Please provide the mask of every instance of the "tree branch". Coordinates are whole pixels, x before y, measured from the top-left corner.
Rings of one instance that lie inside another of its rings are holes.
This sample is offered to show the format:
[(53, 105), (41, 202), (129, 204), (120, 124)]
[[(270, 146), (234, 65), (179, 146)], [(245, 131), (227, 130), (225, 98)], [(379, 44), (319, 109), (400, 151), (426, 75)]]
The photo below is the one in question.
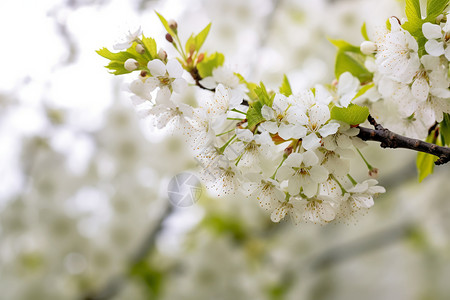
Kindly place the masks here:
[(376, 141), (382, 143), (379, 145), (383, 148), (403, 148), (426, 153), (434, 155), (438, 157), (438, 160), (434, 163), (437, 165), (441, 165), (450, 161), (450, 148), (441, 146), (415, 139), (402, 136), (391, 131), (376, 122), (374, 118), (369, 115), (368, 120), (376, 129), (372, 129), (358, 126), (360, 130), (358, 137), (365, 141)]

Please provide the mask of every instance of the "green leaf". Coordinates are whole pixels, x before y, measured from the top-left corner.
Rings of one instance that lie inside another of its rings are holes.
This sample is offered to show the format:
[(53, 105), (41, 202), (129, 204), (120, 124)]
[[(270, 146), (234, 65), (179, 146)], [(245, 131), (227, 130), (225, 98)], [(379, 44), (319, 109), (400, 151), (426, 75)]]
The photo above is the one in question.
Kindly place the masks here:
[(346, 108), (334, 106), (331, 110), (331, 119), (341, 121), (351, 125), (357, 125), (363, 123), (367, 118), (369, 114), (369, 108), (360, 106), (353, 104), (351, 104)]
[(357, 98), (361, 96), (367, 92), (367, 91), (373, 87), (374, 87), (374, 83), (372, 83), (370, 84), (364, 85), (358, 92), (352, 100)]
[(418, 18), (420, 21), (421, 17), (420, 0), (406, 0), (405, 13), (408, 19), (408, 21), (416, 21)]
[(235, 75), (239, 78), (240, 82), (240, 83), (245, 84), (248, 90), (247, 94), (250, 99), (250, 100), (255, 101), (259, 98), (258, 97), (254, 90), (257, 86), (257, 84), (255, 83), (246, 81), (244, 77), (240, 74), (239, 73), (235, 73)]
[(361, 54), (360, 47), (358, 46), (351, 45), (351, 44), (343, 40), (338, 40), (328, 39), (332, 44), (338, 48), (338, 51), (344, 51), (357, 53)]
[(260, 86), (257, 86), (254, 90), (259, 100), (263, 105), (268, 105), (266, 106), (272, 107), (273, 99), (274, 98), (270, 96), (266, 89), (265, 85), (261, 82), (260, 81)]
[(202, 46), (204, 43), (209, 33), (211, 27), (211, 23), (209, 23), (200, 33), (195, 36), (196, 51), (199, 51)]
[(435, 18), (444, 12), (449, 3), (449, 0), (428, 0), (427, 3), (427, 20), (429, 19), (434, 20), (431, 22), (435, 23)]
[(149, 60), (152, 60), (158, 58), (156, 41), (152, 38), (150, 38), (143, 36), (142, 40), (144, 47), (149, 54)]
[(450, 145), (450, 116), (448, 113), (444, 113), (444, 117), (442, 122), (440, 124), (439, 129), (440, 127), (440, 132), (443, 144), (447, 146)]
[(212, 76), (212, 71), (216, 68), (223, 65), (225, 58), (223, 54), (216, 52), (215, 53), (209, 56), (205, 57), (205, 59), (201, 62), (197, 64), (197, 68), (201, 77), (204, 78), (210, 76)]
[(367, 33), (366, 23), (364, 22), (361, 28), (361, 33), (363, 37), (366, 41), (369, 41), (370, 40)]
[(173, 36), (173, 37), (177, 35), (176, 34), (175, 31), (171, 29), (169, 25), (167, 20), (160, 14), (156, 11), (155, 12), (158, 16), (160, 20), (167, 32)]
[(133, 48), (131, 46), (130, 49), (126, 51), (121, 51), (116, 53), (110, 52), (107, 48), (103, 48), (96, 51), (99, 55), (105, 58), (110, 60), (109, 64), (105, 67), (109, 69), (112, 74), (116, 75), (120, 75), (130, 73), (132, 73), (124, 68), (124, 63), (127, 59), (132, 58), (138, 60), (136, 61), (142, 60), (140, 57), (128, 51)]
[(264, 121), (265, 121), (264, 117), (262, 115), (261, 110), (263, 106), (263, 104), (259, 101), (258, 101), (251, 105), (247, 112), (246, 118), (248, 123), (248, 127), (251, 131), (252, 130), (256, 127), (255, 126)]
[(187, 41), (185, 45), (186, 54), (187, 52), (188, 54), (188, 55), (196, 50), (196, 40), (193, 34), (191, 34), (191, 35)]
[[(433, 173), (434, 169), (434, 163), (438, 158), (439, 157), (433, 155), (421, 152), (419, 152), (417, 156), (416, 165), (417, 165), (418, 175), (419, 182), (421, 182), (429, 175)], [(426, 138), (426, 142), (433, 143), (437, 142), (436, 141), (435, 136), (435, 131), (432, 131), (428, 137)]]
[(288, 97), (293, 94), (292, 93), (291, 86), (288, 79), (286, 75), (284, 75), (282, 84), (279, 90), (279, 92), (287, 97)]
[(125, 62), (127, 59), (132, 58), (136, 59), (135, 55), (132, 54), (126, 51), (119, 51), (121, 52), (114, 53), (110, 51), (106, 48), (102, 48), (96, 51), (100, 56), (101, 56), (110, 60), (115, 61), (121, 61)]
[(342, 73), (349, 72), (360, 80), (361, 83), (363, 83), (371, 81), (374, 75), (366, 69), (364, 65), (364, 56), (362, 55), (346, 51), (339, 50), (336, 57), (335, 68), (335, 75), (337, 79)]

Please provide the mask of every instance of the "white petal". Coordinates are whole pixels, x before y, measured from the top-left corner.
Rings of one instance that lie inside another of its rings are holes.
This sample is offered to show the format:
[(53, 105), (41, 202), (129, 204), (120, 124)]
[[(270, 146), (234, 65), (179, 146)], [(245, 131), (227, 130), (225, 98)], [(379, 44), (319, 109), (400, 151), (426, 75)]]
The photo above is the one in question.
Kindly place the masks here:
[(303, 192), (306, 196), (310, 198), (316, 195), (318, 191), (318, 183), (316, 183), (310, 180), (308, 180), (302, 185), (303, 191)]
[(248, 142), (252, 141), (254, 136), (252, 132), (248, 129), (243, 129), (237, 128), (236, 130), (236, 134), (237, 138), (243, 141)]
[(442, 31), (440, 26), (436, 24), (432, 24), (428, 22), (423, 24), (422, 29), (424, 35), (428, 40), (433, 39), (441, 38), (442, 36)]
[(303, 155), (299, 153), (292, 153), (285, 161), (282, 166), (295, 167), (299, 168), (303, 160)]
[(276, 122), (272, 121), (264, 121), (266, 122), (261, 123), (260, 128), (261, 128), (269, 132), (270, 133), (274, 134), (278, 132), (278, 126)]
[(278, 132), (279, 135), (282, 139), (287, 140), (293, 138), (295, 132), (295, 126), (291, 124), (286, 124), (282, 123), (279, 127)]
[(319, 132), (322, 137), (326, 137), (332, 134), (335, 134), (337, 131), (340, 125), (339, 123), (329, 123), (325, 125), (319, 130)]
[(426, 79), (422, 76), (421, 76), (414, 81), (411, 88), (411, 91), (414, 97), (421, 102), (423, 102), (427, 100), (429, 93), (430, 88)]
[(318, 164), (319, 160), (319, 159), (315, 152), (313, 151), (305, 151), (307, 152), (303, 153), (303, 161), (304, 165), (308, 167), (308, 166), (312, 166)]
[(159, 59), (156, 59), (149, 61), (147, 66), (150, 71), (150, 72), (152, 75), (153, 76), (161, 76), (165, 75), (166, 71), (166, 65)]
[(328, 222), (331, 221), (336, 218), (336, 213), (332, 206), (328, 203), (324, 202), (323, 204), (322, 202), (321, 208), (319, 211), (319, 213), (322, 219)]
[(188, 85), (185, 79), (181, 78), (177, 78), (173, 81), (172, 85), (174, 92), (178, 93), (182, 93), (187, 87)]
[(447, 45), (444, 52), (446, 53), (444, 53), (446, 58), (448, 59), (446, 60), (450, 60), (450, 47)]
[(293, 134), (292, 138), (299, 139), (305, 137), (307, 133), (307, 128), (301, 125), (295, 125), (293, 130)]
[(275, 115), (274, 110), (270, 107), (266, 105), (264, 105), (261, 110), (261, 113), (263, 117), (267, 120), (271, 120), (275, 119)]
[(310, 171), (310, 174), (313, 181), (319, 183), (325, 182), (328, 178), (329, 173), (327, 169), (325, 167), (321, 166), (313, 166)]
[(426, 52), (433, 56), (439, 56), (443, 54), (444, 54), (444, 49), (443, 42), (439, 42), (435, 40), (430, 40), (426, 42), (425, 47)]
[(182, 76), (183, 70), (182, 66), (181, 65), (178, 60), (174, 59), (170, 59), (167, 63), (166, 67), (170, 77), (173, 78), (178, 78)]
[(315, 133), (310, 133), (310, 134), (303, 138), (302, 141), (302, 147), (307, 150), (312, 150), (320, 146), (320, 139), (317, 137)]
[(216, 87), (217, 85), (217, 83), (212, 76), (210, 76), (205, 78), (200, 81), (201, 85), (209, 89), (212, 89)]
[(309, 112), (310, 124), (314, 124), (317, 127), (327, 122), (330, 118), (330, 112), (328, 106), (317, 104), (316, 105), (312, 107), (307, 111)]
[(285, 205), (281, 205), (281, 206), (274, 210), (271, 215), (271, 219), (272, 221), (277, 223), (281, 221), (285, 216), (288, 210), (286, 206)]
[(301, 125), (306, 125), (308, 122), (308, 118), (304, 110), (301, 106), (297, 105), (292, 105), (288, 110), (286, 115), (286, 119), (289, 123)]
[(288, 183), (288, 190), (289, 194), (294, 195), (295, 195), (299, 194), (301, 185), (300, 183), (300, 179), (298, 175), (296, 176), (292, 176), (294, 177), (289, 178)]

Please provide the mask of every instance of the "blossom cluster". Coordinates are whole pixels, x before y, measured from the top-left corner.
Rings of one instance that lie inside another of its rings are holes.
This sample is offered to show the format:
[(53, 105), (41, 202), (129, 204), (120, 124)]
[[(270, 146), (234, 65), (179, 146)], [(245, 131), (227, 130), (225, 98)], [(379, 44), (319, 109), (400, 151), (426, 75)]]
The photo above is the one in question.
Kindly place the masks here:
[[(216, 66), (207, 77), (200, 80), (197, 85), (208, 91), (198, 97), (195, 106), (183, 103), (178, 96), (187, 86), (180, 61), (155, 59), (147, 63), (148, 72), (142, 70), (138, 78), (131, 83), (130, 90), (133, 94), (134, 103), (141, 114), (153, 121), (154, 126), (160, 129), (164, 128), (183, 136), (201, 168), (199, 173), (209, 191), (219, 197), (239, 191), (244, 192), (248, 198), (259, 202), (260, 206), (270, 212), (272, 221), (278, 222), (288, 215), (296, 224), (301, 222), (326, 223), (336, 219), (345, 219), (357, 212), (366, 210), (374, 204), (373, 195), (386, 191), (373, 178), (358, 183), (351, 177), (349, 159), (355, 154), (354, 149), (365, 145), (357, 136), (359, 129), (331, 118), (330, 109), (335, 106), (348, 108), (360, 88), (359, 80), (347, 72), (341, 75), (338, 83), (330, 87), (318, 85), (313, 89), (304, 90), (297, 94), (268, 92), (263, 85), (257, 87), (259, 96), (251, 101), (245, 100), (249, 92), (247, 84), (225, 66)], [(256, 123), (252, 118), (255, 113), (259, 118)], [(152, 92), (158, 94), (153, 102)]]
[(450, 113), (449, 67), (450, 49), (449, 45), (450, 25), (448, 15), (441, 15), (437, 20), (437, 25), (426, 21), (422, 26), (421, 31), (426, 40), (425, 44), (420, 47), (416, 38), (408, 31), (403, 28), (406, 22), (401, 23), (397, 18), (393, 17), (389, 19), (390, 30), (386, 28), (378, 30), (375, 34), (374, 41), (366, 41), (361, 44), (361, 51), (365, 54), (369, 55), (366, 62), (366, 66), (374, 75), (375, 88), (369, 99), (376, 102), (371, 104), (372, 113), (379, 121), (392, 130), (410, 137), (424, 139), (428, 134), (428, 129), (436, 122), (441, 122), (445, 113)]

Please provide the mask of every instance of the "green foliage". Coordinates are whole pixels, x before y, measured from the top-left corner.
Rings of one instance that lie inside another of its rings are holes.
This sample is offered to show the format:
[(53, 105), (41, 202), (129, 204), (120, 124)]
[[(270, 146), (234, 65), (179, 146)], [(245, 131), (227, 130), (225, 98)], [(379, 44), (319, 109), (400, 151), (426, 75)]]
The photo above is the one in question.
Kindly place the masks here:
[(273, 92), (270, 96), (266, 89), (265, 84), (264, 86), (263, 82), (260, 82), (260, 86), (257, 86), (254, 90), (259, 100), (263, 105), (268, 105), (266, 106), (272, 107), (272, 105), (275, 94)]
[(369, 114), (369, 108), (360, 106), (353, 104), (351, 104), (346, 108), (334, 106), (331, 110), (331, 119), (341, 121), (351, 125), (357, 125), (363, 123), (367, 118)]
[(257, 86), (257, 84), (255, 83), (246, 81), (244, 77), (240, 74), (239, 73), (235, 73), (235, 74), (239, 79), (241, 84), (245, 84), (248, 90), (247, 95), (251, 101), (252, 102), (257, 100), (258, 98), (258, 97), (254, 90)]
[(197, 68), (201, 77), (204, 78), (210, 76), (212, 76), (212, 71), (216, 68), (223, 65), (225, 58), (223, 54), (216, 52), (215, 53), (209, 56), (205, 57), (205, 59), (201, 62), (197, 64)]
[(146, 51), (144, 54), (148, 60), (148, 61), (159, 58), (158, 57), (156, 41), (152, 38), (150, 38), (143, 36), (142, 40), (143, 44), (144, 47)]
[(350, 72), (353, 76), (357, 77), (360, 81), (362, 83), (370, 82), (373, 78), (373, 74), (365, 68), (364, 63), (364, 58), (362, 54), (353, 53), (349, 51), (342, 50), (338, 50), (336, 58), (335, 67), (335, 75), (338, 79), (340, 75), (346, 72)]
[(355, 96), (352, 100), (357, 98), (361, 96), (367, 92), (367, 91), (373, 87), (374, 87), (374, 83), (369, 83), (371, 84), (367, 84), (362, 87)]
[(446, 113), (444, 113), (444, 117), (442, 122), (441, 122), (439, 127), (442, 141), (443, 144), (447, 146), (450, 145), (450, 115)]
[(419, 0), (406, 0), (406, 4), (405, 11), (408, 21), (404, 23), (402, 27), (415, 37), (418, 42), (419, 48), (419, 55), (423, 55), (425, 53), (424, 46), (426, 42), (426, 39), (423, 34), (422, 29), (422, 24), (429, 22), (435, 24), (436, 22), (436, 18), (441, 14), (442, 14), (448, 5), (450, 0), (427, 0), (427, 13), (425, 18), (422, 18), (421, 13)]
[[(419, 152), (417, 156), (416, 164), (418, 172), (418, 176), (419, 182), (421, 182), (429, 175), (433, 173), (434, 169), (434, 164), (438, 157), (433, 155), (421, 152)], [(432, 143), (436, 144), (437, 140), (435, 136), (435, 131), (432, 131), (428, 137), (426, 138), (426, 142)]]
[(256, 93), (257, 99), (255, 102), (251, 104), (247, 113), (246, 118), (248, 122), (248, 126), (250, 130), (254, 130), (255, 126), (264, 121), (266, 121), (262, 115), (261, 110), (264, 105), (271, 107), (273, 103), (273, 100), (275, 96), (275, 93), (268, 94), (266, 87), (261, 81), (260, 86), (255, 86), (254, 91), (255, 95)]
[(176, 32), (170, 28), (170, 27), (167, 20), (160, 14), (156, 11), (154, 12), (156, 13), (160, 20), (167, 32), (173, 36), (177, 35), (176, 34)]
[(146, 288), (148, 294), (152, 296), (152, 298), (157, 298), (161, 295), (165, 281), (165, 277), (166, 271), (158, 269), (157, 264), (144, 261), (142, 261), (137, 263), (131, 268), (129, 272), (131, 276), (141, 281), (145, 284), (142, 285)]
[(195, 36), (195, 40), (196, 50), (198, 52), (204, 43), (209, 33), (211, 26), (212, 23), (209, 23), (200, 33)]
[(338, 78), (342, 73), (349, 72), (360, 80), (361, 84), (362, 83), (370, 82), (373, 78), (373, 74), (366, 69), (364, 65), (365, 57), (361, 52), (359, 47), (350, 44), (342, 40), (331, 40), (330, 38), (330, 42), (338, 48), (335, 64), (335, 77)]
[(107, 48), (103, 48), (96, 51), (99, 55), (110, 60), (109, 64), (105, 67), (109, 69), (112, 74), (116, 75), (120, 75), (130, 73), (130, 71), (126, 70), (124, 66), (124, 63), (127, 59), (132, 58), (137, 60), (137, 57), (133, 54), (127, 51), (121, 51), (117, 53), (110, 52)]
[(279, 90), (279, 92), (287, 97), (288, 97), (293, 94), (292, 93), (292, 92), (290, 83), (286, 75), (284, 75), (282, 84)]
[(370, 40), (367, 33), (366, 23), (364, 22), (361, 28), (361, 33), (363, 37), (366, 41), (369, 41)]

